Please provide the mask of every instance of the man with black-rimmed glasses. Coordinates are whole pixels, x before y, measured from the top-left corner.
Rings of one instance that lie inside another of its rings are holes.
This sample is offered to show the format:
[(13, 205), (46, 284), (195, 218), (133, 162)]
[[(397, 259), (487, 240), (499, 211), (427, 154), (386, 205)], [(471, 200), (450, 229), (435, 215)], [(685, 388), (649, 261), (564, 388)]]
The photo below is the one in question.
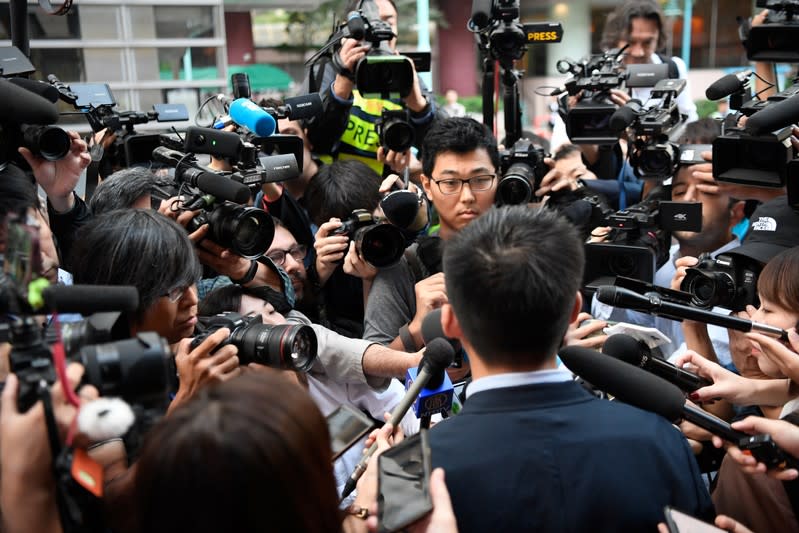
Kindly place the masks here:
[(441, 266), (441, 244), (493, 206), (498, 180), (499, 155), (496, 140), (486, 126), (470, 118), (449, 118), (438, 122), (427, 134), (421, 149), (422, 174), (421, 178), (423, 189), (439, 216), (439, 226), (433, 235), (422, 238), (408, 249), (404, 259), (395, 267), (380, 270), (372, 286), (366, 311), (364, 338), (386, 344), (396, 349), (414, 352), (424, 345), (421, 333), (421, 325), (425, 315), (448, 301)]

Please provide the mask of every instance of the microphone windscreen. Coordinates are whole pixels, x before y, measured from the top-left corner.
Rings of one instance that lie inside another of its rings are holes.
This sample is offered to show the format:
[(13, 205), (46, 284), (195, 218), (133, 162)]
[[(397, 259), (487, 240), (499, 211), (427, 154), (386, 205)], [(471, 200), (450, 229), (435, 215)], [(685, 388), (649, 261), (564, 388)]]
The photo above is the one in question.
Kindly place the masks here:
[(471, 20), (475, 27), (479, 29), (486, 27), (491, 19), (493, 4), (493, 0), (473, 0)]
[(795, 95), (787, 99), (776, 103), (771, 103), (748, 118), (745, 126), (745, 130), (752, 135), (757, 135), (771, 132), (796, 123), (799, 119), (799, 95)]
[(408, 190), (392, 191), (380, 201), (380, 205), (385, 216), (390, 223), (401, 228), (409, 229), (416, 218), (419, 210), (419, 201), (416, 194)]
[(686, 400), (678, 387), (642, 369), (589, 349), (577, 346), (570, 346), (561, 350), (558, 355), (568, 369), (588, 382), (619, 400), (644, 410), (656, 413), (671, 421), (680, 420)]
[(602, 352), (613, 357), (629, 364), (640, 365), (642, 358), (642, 347), (638, 340), (628, 335), (622, 334), (616, 334), (608, 337), (602, 347)]
[(271, 115), (256, 104), (248, 99), (244, 98), (240, 98), (230, 104), (229, 115), (234, 122), (240, 126), (246, 127), (260, 137), (267, 137), (273, 134), (276, 128), (276, 121)]
[(631, 104), (636, 105), (640, 108), (641, 102), (635, 99), (632, 99), (625, 105), (616, 110), (611, 116), (609, 123), (611, 129), (615, 131), (622, 131), (631, 125), (634, 121), (637, 115), (637, 111)]
[(356, 11), (351, 11), (347, 17), (347, 26), (349, 31), (350, 37), (356, 40), (362, 40), (365, 35), (365, 26), (362, 16)]
[(59, 98), (59, 92), (53, 85), (41, 81), (24, 78), (15, 77), (13, 78), (7, 78), (10, 82), (16, 85), (43, 97), (52, 103), (56, 103)]
[(619, 293), (619, 287), (612, 285), (602, 285), (597, 288), (596, 297), (600, 302), (610, 305), (617, 305), (617, 297)]
[(423, 362), (433, 375), (445, 370), (452, 364), (455, 354), (454, 350), (448, 341), (444, 338), (436, 338), (427, 344), (424, 354)]
[(319, 115), (322, 111), (322, 101), (319, 93), (312, 93), (308, 94), (284, 99), (284, 104), (288, 110), (288, 118), (291, 120), (297, 120), (315, 117)]
[(57, 107), (53, 103), (38, 95), (14, 84), (0, 77), (0, 121), (7, 123), (48, 125), (56, 123), (59, 117)]
[(43, 290), (43, 296), (47, 309), (64, 313), (78, 313), (86, 315), (98, 312), (108, 312), (112, 311), (133, 312), (137, 310), (139, 303), (139, 297), (138, 290), (131, 286), (76, 285), (53, 285)]
[(743, 83), (736, 74), (728, 74), (711, 84), (706, 90), (706, 98), (710, 100), (719, 100), (728, 96), (738, 91), (743, 87)]
[(206, 193), (214, 196), (219, 199), (228, 200), (239, 204), (243, 204), (248, 202), (251, 196), (249, 188), (245, 185), (231, 179), (208, 172), (202, 172), (197, 179), (197, 187)]

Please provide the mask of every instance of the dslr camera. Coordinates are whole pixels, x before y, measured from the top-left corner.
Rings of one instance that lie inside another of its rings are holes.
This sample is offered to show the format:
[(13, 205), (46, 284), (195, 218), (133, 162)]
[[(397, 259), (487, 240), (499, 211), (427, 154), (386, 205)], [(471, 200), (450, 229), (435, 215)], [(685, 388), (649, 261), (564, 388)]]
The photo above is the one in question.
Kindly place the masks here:
[(519, 139), (512, 148), (501, 150), (500, 155), (500, 165), (502, 176), (497, 187), (496, 198), (499, 205), (515, 205), (528, 203), (533, 196), (534, 191), (540, 187), (541, 181), (549, 169), (543, 159), (549, 156), (542, 147), (527, 139)]
[(382, 109), (381, 116), (375, 123), (375, 128), (378, 134), (380, 144), (386, 151), (391, 150), (398, 152), (404, 152), (410, 148), (415, 142), (415, 133), (410, 121), (410, 114), (407, 109), (404, 108), (396, 110)]
[(344, 221), (341, 226), (333, 231), (330, 235), (345, 235), (355, 242), (356, 249), (366, 262), (376, 268), (383, 268), (395, 265), (403, 256), (406, 246), (406, 240), (401, 230), (392, 224), (380, 223), (367, 211), (363, 209), (355, 209), (349, 218)]
[(241, 365), (255, 363), (273, 368), (307, 372), (313, 367), (317, 354), (317, 339), (314, 331), (310, 326), (294, 324), (270, 325), (263, 324), (261, 315), (244, 316), (234, 312), (226, 312), (209, 317), (202, 317), (198, 320), (207, 328), (204, 332), (193, 339), (191, 349), (196, 348), (209, 336), (221, 328), (228, 328), (231, 332), (228, 339), (218, 346), (232, 344), (238, 348), (238, 357)]
[(707, 254), (702, 254), (695, 266), (686, 270), (686, 274), (679, 289), (692, 295), (691, 304), (698, 307), (709, 309), (717, 306), (736, 311), (744, 310), (747, 305), (759, 306), (759, 300), (757, 294), (757, 280), (760, 268), (739, 256), (721, 254), (714, 258)]

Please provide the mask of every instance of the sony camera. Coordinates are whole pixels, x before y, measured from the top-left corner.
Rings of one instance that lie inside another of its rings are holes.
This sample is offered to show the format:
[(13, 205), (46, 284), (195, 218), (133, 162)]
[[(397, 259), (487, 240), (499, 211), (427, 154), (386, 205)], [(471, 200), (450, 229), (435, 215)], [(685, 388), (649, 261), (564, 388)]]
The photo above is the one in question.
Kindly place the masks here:
[(763, 24), (752, 27), (751, 18), (742, 21), (739, 27), (739, 35), (747, 54), (747, 59), (751, 61), (758, 61), (792, 63), (799, 61), (799, 51), (796, 46), (797, 39), (799, 39), (799, 22), (795, 17), (799, 10), (799, 2), (795, 0), (756, 0), (756, 8), (767, 8), (769, 11)]
[(232, 344), (238, 348), (238, 357), (241, 365), (255, 363), (273, 368), (307, 372), (313, 367), (317, 354), (317, 339), (314, 331), (310, 326), (294, 324), (270, 325), (263, 324), (261, 315), (244, 316), (233, 312), (226, 312), (210, 317), (201, 317), (200, 322), (207, 328), (205, 332), (195, 337), (191, 344), (191, 349), (197, 348), (209, 335), (222, 328), (228, 328), (231, 333), (227, 340), (220, 345)]
[(382, 268), (392, 266), (400, 261), (406, 247), (406, 240), (401, 230), (392, 224), (378, 223), (370, 213), (363, 209), (357, 209), (330, 235), (345, 235), (355, 242), (356, 249), (365, 261), (376, 268)]
[(496, 198), (499, 205), (515, 205), (528, 203), (531, 199), (535, 190), (539, 187), (544, 176), (549, 170), (543, 159), (549, 156), (542, 147), (527, 139), (519, 139), (511, 149), (506, 149), (500, 152), (500, 165), (502, 176), (497, 187)]
[(744, 310), (748, 304), (758, 307), (757, 283), (760, 267), (738, 256), (721, 254), (714, 258), (708, 254), (704, 254), (699, 257), (699, 261), (694, 267), (686, 269), (686, 274), (679, 289), (692, 295), (691, 304), (700, 307), (710, 309), (717, 306), (722, 307), (735, 311)]

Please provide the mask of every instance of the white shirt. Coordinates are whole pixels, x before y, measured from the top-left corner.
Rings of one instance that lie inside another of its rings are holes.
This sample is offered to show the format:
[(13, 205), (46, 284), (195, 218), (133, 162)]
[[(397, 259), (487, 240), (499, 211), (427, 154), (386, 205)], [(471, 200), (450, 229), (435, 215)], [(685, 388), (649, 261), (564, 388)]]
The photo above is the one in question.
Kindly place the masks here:
[(550, 383), (556, 383), (572, 381), (573, 377), (571, 373), (564, 369), (559, 368), (557, 369), (551, 369), (526, 372), (521, 372), (507, 373), (492, 375), (477, 379), (471, 382), (466, 389), (466, 398), (483, 391), (537, 384)]

